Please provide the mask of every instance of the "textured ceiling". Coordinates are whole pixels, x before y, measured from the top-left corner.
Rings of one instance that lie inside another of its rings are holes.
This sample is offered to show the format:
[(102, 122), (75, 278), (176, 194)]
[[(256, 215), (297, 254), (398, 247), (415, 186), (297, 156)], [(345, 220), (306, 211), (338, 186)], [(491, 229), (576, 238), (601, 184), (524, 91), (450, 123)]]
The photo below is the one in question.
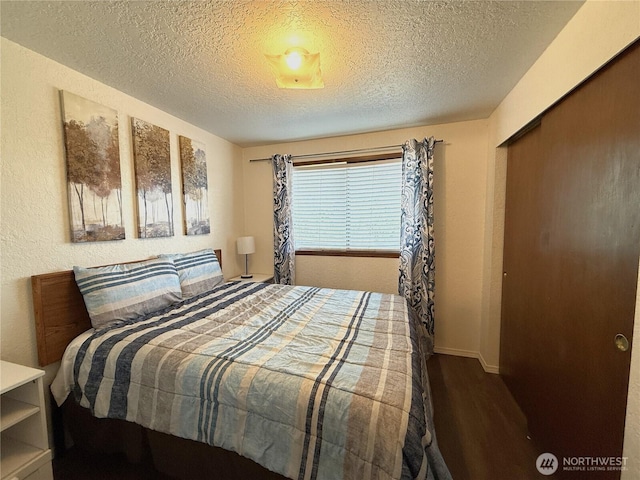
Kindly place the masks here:
[[(53, 1), (2, 1), (0, 5), (1, 35), (13, 41), (239, 145), (248, 146), (487, 117), (581, 6), (579, 1), (419, 1), (412, 0), (274, 1)], [(325, 88), (318, 90), (278, 90), (264, 54), (279, 54), (291, 46), (301, 46), (320, 55)]]

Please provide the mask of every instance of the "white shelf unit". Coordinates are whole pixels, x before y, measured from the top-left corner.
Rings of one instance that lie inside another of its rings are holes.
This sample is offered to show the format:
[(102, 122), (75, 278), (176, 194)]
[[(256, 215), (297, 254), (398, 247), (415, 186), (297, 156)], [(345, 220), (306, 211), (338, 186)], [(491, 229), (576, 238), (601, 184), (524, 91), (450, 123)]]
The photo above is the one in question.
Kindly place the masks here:
[(49, 448), (46, 422), (43, 385), (42, 379), (44, 371), (4, 361), (0, 361), (0, 465), (1, 480), (53, 480), (51, 461), (51, 452)]

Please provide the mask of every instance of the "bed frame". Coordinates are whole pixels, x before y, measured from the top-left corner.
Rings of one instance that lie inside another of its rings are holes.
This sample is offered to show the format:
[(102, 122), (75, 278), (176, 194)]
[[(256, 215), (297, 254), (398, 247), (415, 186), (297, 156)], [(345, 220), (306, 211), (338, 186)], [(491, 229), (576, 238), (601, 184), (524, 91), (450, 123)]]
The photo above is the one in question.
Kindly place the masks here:
[[(78, 335), (91, 328), (91, 322), (82, 296), (75, 281), (73, 270), (37, 275), (31, 277), (39, 363), (42, 367), (61, 360), (67, 345)], [(215, 253), (222, 267), (222, 251), (216, 248)]]

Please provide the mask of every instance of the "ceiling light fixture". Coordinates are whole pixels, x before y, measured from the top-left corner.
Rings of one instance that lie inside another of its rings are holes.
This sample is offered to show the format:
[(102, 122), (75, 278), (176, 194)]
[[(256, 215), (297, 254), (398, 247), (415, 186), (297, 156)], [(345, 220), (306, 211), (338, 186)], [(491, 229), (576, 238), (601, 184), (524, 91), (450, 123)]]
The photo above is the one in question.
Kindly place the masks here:
[(286, 50), (284, 54), (280, 55), (271, 55), (265, 54), (276, 76), (276, 83), (279, 88), (300, 89), (312, 89), (323, 88), (324, 84), (321, 76), (320, 63), (320, 53), (310, 54), (306, 49), (299, 47), (293, 47)]

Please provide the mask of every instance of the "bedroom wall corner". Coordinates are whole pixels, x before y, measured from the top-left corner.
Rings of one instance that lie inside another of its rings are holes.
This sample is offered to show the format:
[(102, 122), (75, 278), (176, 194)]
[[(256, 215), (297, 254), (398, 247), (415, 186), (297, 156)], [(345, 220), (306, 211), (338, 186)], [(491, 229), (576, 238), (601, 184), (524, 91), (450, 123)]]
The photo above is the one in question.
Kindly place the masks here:
[[(161, 253), (185, 252), (206, 248), (222, 248), (225, 273), (229, 276), (239, 273), (241, 266), (231, 254), (235, 239), (243, 230), (243, 210), (241, 148), (169, 114), (40, 55), (2, 37), (1, 78), (1, 240), (1, 359), (30, 366), (37, 366), (37, 352), (30, 282), (30, 275), (70, 269), (75, 265), (92, 266), (148, 258)], [(105, 242), (70, 243), (66, 174), (59, 90), (65, 90), (117, 110), (119, 119), (119, 134), (125, 240)], [(176, 233), (172, 238), (138, 239), (130, 121), (132, 115), (170, 130), (171, 138), (173, 206)], [(187, 236), (182, 233), (182, 204), (177, 135), (185, 135), (205, 143), (208, 163), (209, 203), (212, 234)], [(49, 383), (58, 366), (54, 364), (46, 369)]]
[[(621, 476), (621, 480), (633, 480), (640, 477), (640, 427), (640, 388), (640, 348), (632, 348), (626, 419), (626, 424), (624, 441), (623, 456), (627, 458), (627, 469), (622, 472)], [(640, 279), (637, 291), (634, 321), (633, 340), (632, 344), (640, 345)], [(639, 280), (640, 278), (640, 261), (639, 263)]]
[[(500, 319), (501, 311), (504, 222), (507, 158), (507, 147), (494, 147), (489, 141), (488, 152), (488, 167), (487, 178), (486, 219), (484, 243), (483, 262), (485, 273), (482, 285), (482, 319), (480, 333), (480, 341), (479, 358), (486, 372), (499, 373), (500, 325), (500, 320), (491, 322), (487, 319)], [(489, 138), (495, 133), (495, 123), (491, 122)]]
[[(489, 158), (487, 176), (487, 188), (485, 258), (483, 277), (483, 298), (480, 355), (490, 364), (499, 365), (500, 329), (500, 312), (502, 273), (502, 240), (504, 229), (504, 194), (506, 187), (506, 154), (503, 146), (506, 141), (628, 46), (640, 37), (640, 2), (607, 1), (587, 0), (556, 38), (496, 109), (489, 118)], [(626, 470), (622, 472), (622, 480), (640, 477), (640, 441), (637, 434), (640, 424), (640, 357), (637, 353), (632, 357), (626, 419), (624, 452), (629, 458)], [(638, 335), (640, 318), (637, 305), (635, 319), (634, 334)]]

